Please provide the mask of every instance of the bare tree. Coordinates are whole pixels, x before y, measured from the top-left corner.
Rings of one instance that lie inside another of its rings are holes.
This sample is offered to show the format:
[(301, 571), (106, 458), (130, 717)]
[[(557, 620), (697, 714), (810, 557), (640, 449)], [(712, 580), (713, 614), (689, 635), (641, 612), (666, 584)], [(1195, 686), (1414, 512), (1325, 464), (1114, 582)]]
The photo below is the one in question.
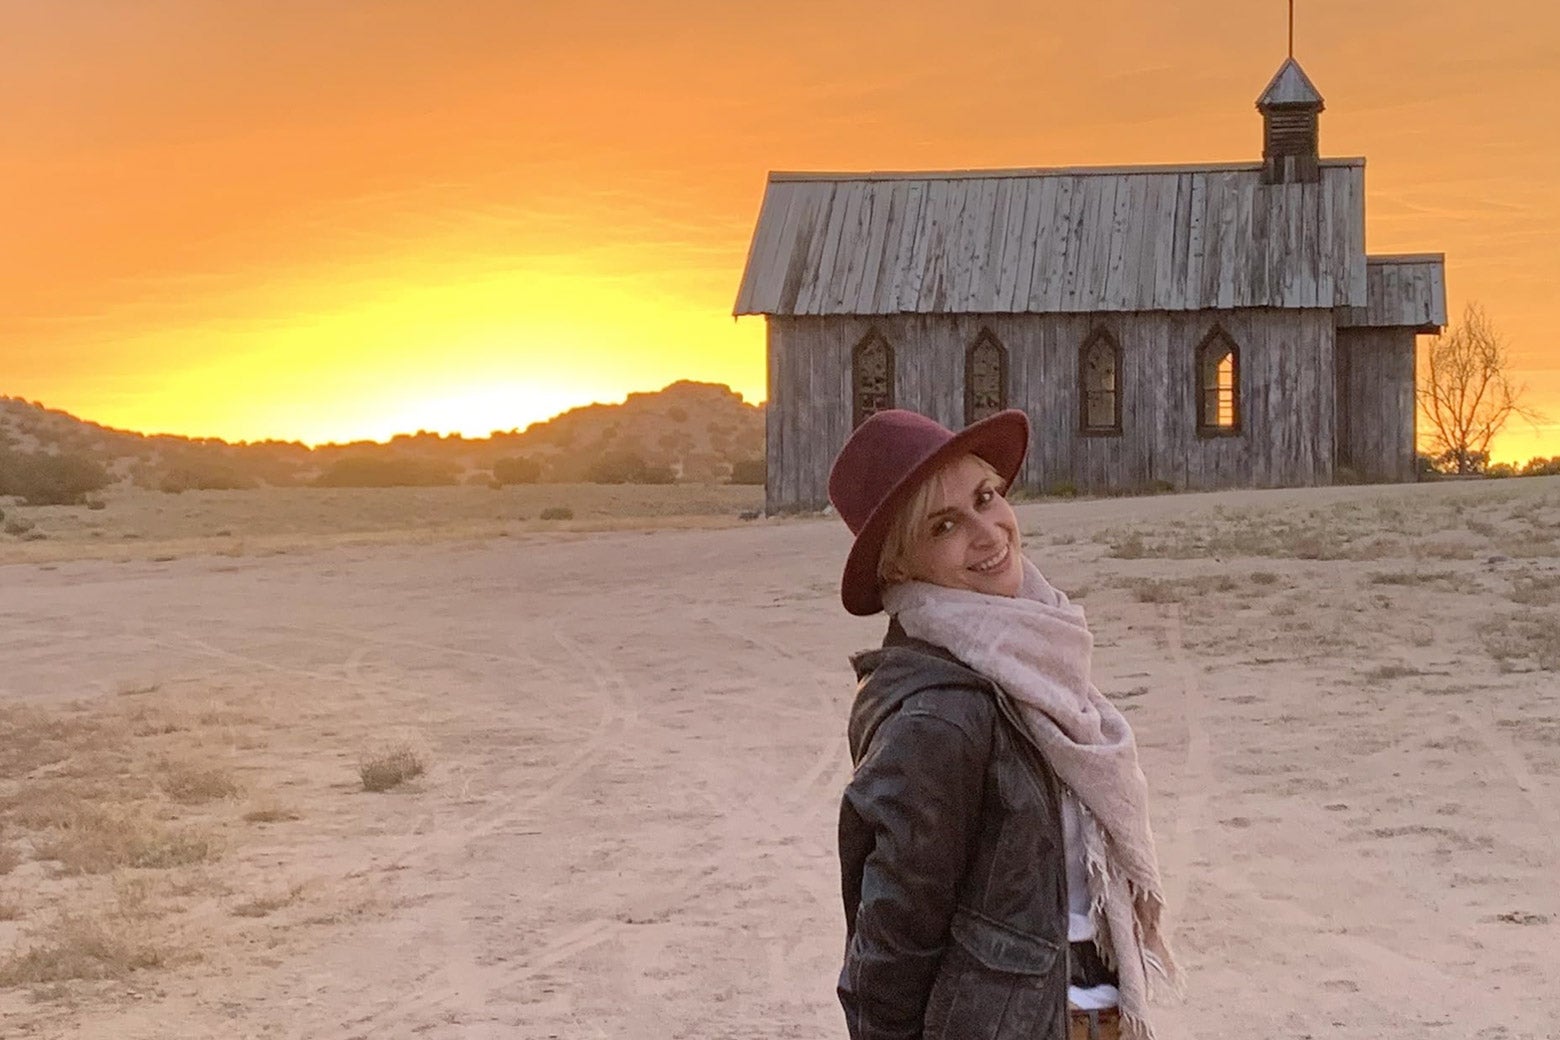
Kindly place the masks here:
[(1513, 383), (1505, 344), (1479, 304), (1468, 303), (1461, 320), (1428, 343), (1424, 368), (1416, 391), (1420, 411), (1427, 422), (1432, 459), (1443, 469), (1461, 474), (1481, 472), (1488, 461), (1491, 442), (1513, 415), (1535, 423), (1541, 416), (1521, 403), (1528, 387)]

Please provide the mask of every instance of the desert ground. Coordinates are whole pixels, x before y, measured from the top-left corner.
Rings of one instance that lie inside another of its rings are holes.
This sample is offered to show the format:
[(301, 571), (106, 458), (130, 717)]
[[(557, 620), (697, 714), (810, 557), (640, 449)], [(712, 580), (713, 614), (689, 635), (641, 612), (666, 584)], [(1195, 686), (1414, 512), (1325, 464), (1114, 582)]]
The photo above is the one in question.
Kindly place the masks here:
[[(16, 530), (0, 539), (0, 1036), (181, 1040), (197, 1038), (843, 1038), (832, 986), (843, 944), (833, 832), (838, 796), (851, 771), (842, 733), (854, 687), (846, 655), (880, 640), (884, 620), (849, 618), (835, 596), (848, 533), (831, 517), (741, 520), (758, 488), (551, 489), (125, 494), (99, 508), (3, 509)], [(1163, 1038), (1560, 1037), (1560, 477), (1517, 480), (1035, 502), (1018, 506), (1030, 556), (1086, 609), (1096, 636), (1095, 682), (1130, 714), (1140, 741), (1187, 996), (1158, 1010)]]

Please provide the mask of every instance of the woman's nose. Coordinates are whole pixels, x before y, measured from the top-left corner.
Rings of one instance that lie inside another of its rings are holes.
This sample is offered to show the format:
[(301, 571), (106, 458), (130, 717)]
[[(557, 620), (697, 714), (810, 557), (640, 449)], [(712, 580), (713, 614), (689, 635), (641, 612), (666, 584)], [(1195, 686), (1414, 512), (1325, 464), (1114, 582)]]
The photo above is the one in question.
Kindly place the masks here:
[(975, 541), (979, 546), (994, 545), (999, 544), (1006, 540), (1004, 531), (995, 518), (981, 517), (977, 520)]

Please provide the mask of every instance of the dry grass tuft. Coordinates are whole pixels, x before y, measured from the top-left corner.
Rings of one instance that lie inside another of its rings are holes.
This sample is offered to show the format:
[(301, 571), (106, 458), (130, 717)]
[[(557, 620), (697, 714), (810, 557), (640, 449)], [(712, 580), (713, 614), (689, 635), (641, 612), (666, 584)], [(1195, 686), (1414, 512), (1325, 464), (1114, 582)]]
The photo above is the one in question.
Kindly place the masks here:
[(1513, 580), (1513, 586), (1508, 598), (1514, 603), (1531, 606), (1551, 606), (1560, 605), (1560, 574), (1544, 575), (1516, 576)]
[(359, 773), (364, 790), (374, 792), (387, 791), (425, 772), (425, 764), (421, 755), (408, 744), (400, 744), (395, 746), (374, 751), (364, 756), (359, 764)]
[(0, 961), (0, 987), (52, 983), (81, 979), (121, 978), (137, 970), (162, 966), (168, 961), (165, 952), (152, 944), (124, 917), (91, 918), (66, 914), (34, 937), (43, 939), (25, 951)]
[(233, 907), (232, 914), (236, 916), (254, 918), (263, 917), (296, 901), (302, 893), (303, 885), (294, 885), (287, 892), (264, 896), (257, 896)]
[(8, 895), (0, 894), (0, 921), (12, 921), (19, 920), (23, 915), (23, 910), (20, 902)]
[(1395, 571), (1391, 572), (1375, 572), (1369, 575), (1370, 584), (1401, 586), (1433, 585), (1447, 583), (1456, 583), (1456, 574), (1451, 571)]
[(0, 844), (0, 876), (4, 876), (20, 865), (23, 860), (19, 852), (7, 844)]
[(1385, 664), (1366, 671), (1363, 677), (1369, 681), (1387, 681), (1400, 678), (1424, 675), (1422, 671), (1414, 667), (1398, 664)]
[(160, 785), (170, 798), (182, 804), (190, 805), (236, 797), (240, 794), (239, 785), (226, 770), (201, 767), (185, 763), (167, 766), (167, 771), (159, 780)]
[(272, 804), (262, 804), (244, 813), (242, 819), (246, 822), (259, 824), (296, 821), (302, 818), (300, 813), (292, 809)]
[(164, 869), (202, 862), (216, 857), (218, 849), (213, 839), (193, 829), (171, 830), (133, 809), (82, 805), (50, 832), (38, 836), (34, 843), (38, 859), (58, 861), (66, 874), (101, 874), (123, 867)]
[(1560, 671), (1560, 614), (1535, 611), (1501, 617), (1485, 622), (1479, 629), (1479, 635), (1485, 649), (1504, 671), (1517, 670), (1519, 665), (1529, 662), (1540, 671)]

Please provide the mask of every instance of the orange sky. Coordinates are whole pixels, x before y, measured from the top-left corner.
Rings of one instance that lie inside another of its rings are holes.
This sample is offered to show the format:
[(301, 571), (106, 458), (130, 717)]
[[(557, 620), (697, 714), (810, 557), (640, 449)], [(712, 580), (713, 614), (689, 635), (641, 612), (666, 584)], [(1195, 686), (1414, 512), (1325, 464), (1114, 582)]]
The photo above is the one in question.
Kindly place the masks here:
[[(943, 168), (1244, 160), (1260, 155), (1260, 121), (1251, 104), (1284, 55), (1282, 0), (1097, 0), (1087, 5), (862, 0), (752, 5), (723, 0), (200, 0), (0, 0), (0, 390), (128, 429), (243, 438), (354, 439), (422, 428), (481, 435), (687, 377), (729, 383), (753, 401), (764, 397), (763, 320), (729, 317), (767, 171)], [(1497, 447), (1497, 458), (1560, 454), (1560, 301), (1560, 139), (1550, 131), (1560, 90), (1560, 6), (1537, 0), (1299, 0), (1299, 57), (1325, 96), (1323, 153), (1367, 156), (1369, 250), (1446, 252), (1452, 309), (1476, 298), (1506, 335), (1520, 375), (1553, 423), (1537, 433), (1519, 424)]]

